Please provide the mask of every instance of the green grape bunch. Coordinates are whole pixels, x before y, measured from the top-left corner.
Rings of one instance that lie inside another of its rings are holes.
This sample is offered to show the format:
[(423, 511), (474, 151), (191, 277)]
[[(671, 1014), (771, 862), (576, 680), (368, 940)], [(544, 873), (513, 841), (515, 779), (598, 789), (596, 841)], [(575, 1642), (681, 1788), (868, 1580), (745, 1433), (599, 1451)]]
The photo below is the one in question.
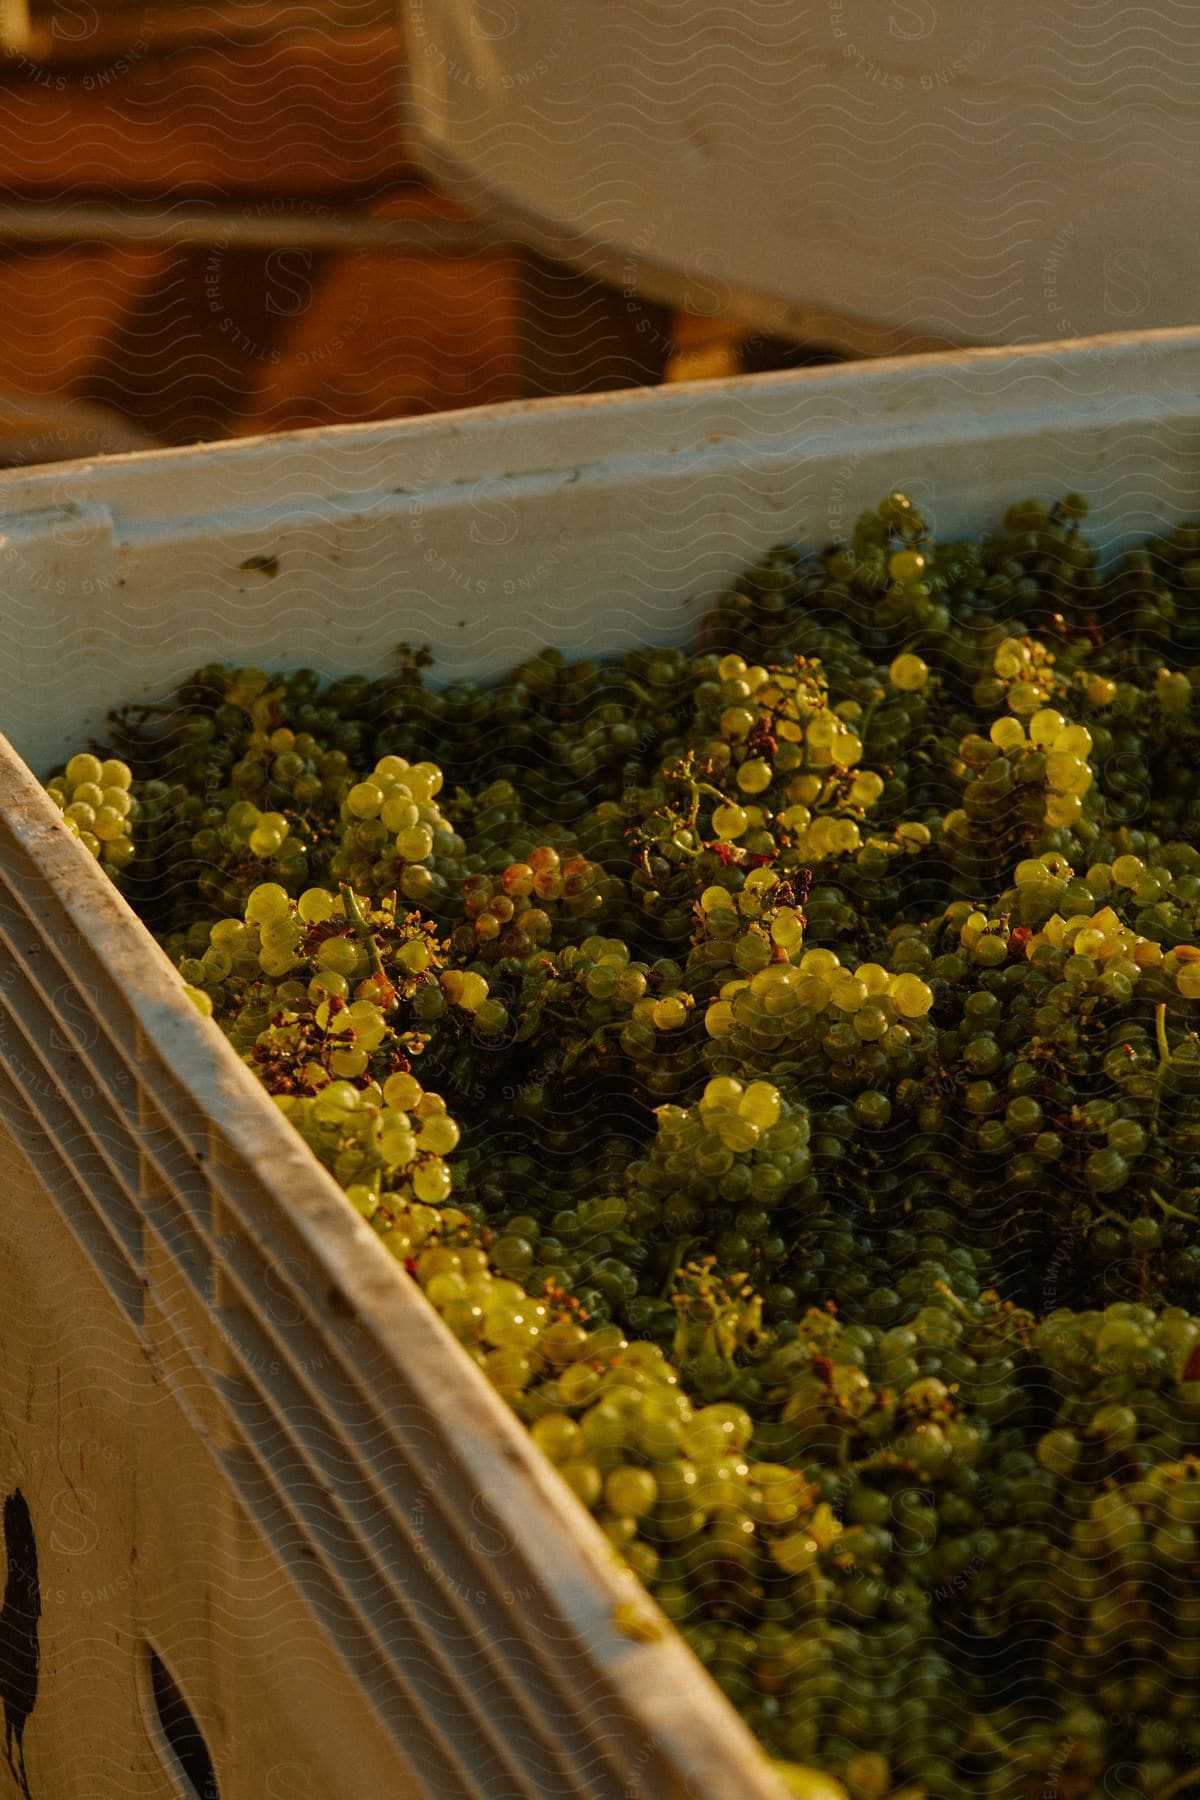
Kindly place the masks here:
[(140, 809), (134, 788), (133, 774), (128, 764), (116, 758), (101, 759), (85, 751), (70, 757), (63, 770), (47, 779), (46, 790), (61, 810), (66, 828), (119, 884), (137, 856), (136, 835)]

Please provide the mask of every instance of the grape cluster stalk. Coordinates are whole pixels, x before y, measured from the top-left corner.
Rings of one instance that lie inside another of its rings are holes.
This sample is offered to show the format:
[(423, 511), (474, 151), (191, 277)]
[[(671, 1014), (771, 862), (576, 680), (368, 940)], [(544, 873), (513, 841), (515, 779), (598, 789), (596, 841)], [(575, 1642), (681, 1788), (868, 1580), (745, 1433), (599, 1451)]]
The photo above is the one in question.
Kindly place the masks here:
[(640, 1586), (614, 1623), (635, 1637), (678, 1629), (800, 1800), (1059, 1800), (1200, 1793), (1200, 618), (1200, 524), (1165, 529), (1106, 565), (1086, 533), (1083, 498), (1022, 502), (981, 538), (942, 542), (898, 491), (822, 552), (777, 546), (719, 599), (697, 648), (646, 648), (604, 663), (542, 650), (493, 686), (431, 682), (428, 655), (405, 648), (377, 679), (208, 665), (160, 706), (129, 707), (46, 783), (67, 825), (142, 913), (186, 987), (558, 1470)]

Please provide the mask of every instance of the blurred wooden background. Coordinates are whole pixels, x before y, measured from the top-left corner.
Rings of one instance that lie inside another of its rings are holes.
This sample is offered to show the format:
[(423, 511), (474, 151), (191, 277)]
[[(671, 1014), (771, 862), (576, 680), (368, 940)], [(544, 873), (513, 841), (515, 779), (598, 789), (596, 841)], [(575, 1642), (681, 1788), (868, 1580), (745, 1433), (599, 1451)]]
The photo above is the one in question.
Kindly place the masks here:
[[(372, 0), (333, 0), (322, 6), (249, 0), (190, 6), (155, 0), (0, 0), (0, 163), (7, 177), (0, 213), (0, 326), (7, 350), (2, 388), (47, 402), (46, 425), (21, 454), (20, 428), (0, 429), (0, 460), (49, 460), (78, 450), (106, 413), (135, 440), (171, 443), (410, 414), (546, 394), (584, 392), (821, 358), (806, 348), (749, 340), (736, 322), (675, 315), (489, 238), (420, 180), (401, 140), (395, 103), (402, 49), (391, 11)], [(61, 410), (75, 402), (105, 412), (81, 414), (83, 439), (72, 437)]]

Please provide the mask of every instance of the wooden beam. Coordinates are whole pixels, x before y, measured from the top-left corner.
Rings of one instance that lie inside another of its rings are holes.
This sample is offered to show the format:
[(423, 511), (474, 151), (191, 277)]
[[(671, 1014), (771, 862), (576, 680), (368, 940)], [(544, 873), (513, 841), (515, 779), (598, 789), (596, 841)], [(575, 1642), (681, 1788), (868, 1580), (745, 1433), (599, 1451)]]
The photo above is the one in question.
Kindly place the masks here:
[(407, 255), (476, 256), (496, 246), (485, 225), (461, 218), (440, 205), (428, 204), (428, 196), (416, 193), (392, 197), (393, 216), (381, 216), (378, 208), (356, 210), (311, 205), (295, 199), (276, 207), (232, 209), (223, 205), (98, 202), (86, 203), (0, 205), (0, 245), (114, 244), (161, 248), (190, 245), (248, 249), (306, 248), (337, 251), (388, 250)]
[(399, 46), (396, 32), (373, 29), (336, 35), (294, 34), (263, 42), (181, 49), (157, 57), (148, 38), (136, 38), (115, 58), (58, 69), (11, 50), (0, 58), (0, 161), (7, 195), (161, 194), (178, 199), (202, 193), (291, 195), (368, 194), (415, 173), (403, 144), (397, 99)]
[(115, 58), (141, 39), (152, 54), (161, 56), (173, 50), (216, 43), (227, 48), (255, 40), (278, 41), (282, 34), (300, 32), (332, 39), (346, 31), (393, 30), (396, 10), (389, 0), (291, 0), (198, 0), (165, 6), (153, 0), (98, 0), (85, 8), (69, 0), (0, 0), (0, 22), (6, 6), (26, 13), (26, 30), (5, 32), (2, 41), (22, 51), (31, 62), (60, 70)]

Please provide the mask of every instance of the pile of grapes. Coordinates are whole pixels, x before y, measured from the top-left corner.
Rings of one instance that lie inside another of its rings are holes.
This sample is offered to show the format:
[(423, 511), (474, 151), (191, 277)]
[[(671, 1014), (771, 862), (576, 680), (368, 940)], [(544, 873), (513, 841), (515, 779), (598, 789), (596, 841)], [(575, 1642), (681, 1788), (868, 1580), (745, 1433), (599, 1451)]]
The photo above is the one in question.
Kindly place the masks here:
[[(69, 823), (154, 930), (191, 992), (507, 1402), (801, 1795), (942, 1800), (1200, 1793), (1200, 714), (1200, 526), (1181, 526), (1102, 566), (1078, 496), (1018, 506), (982, 541), (939, 543), (897, 492), (823, 555), (775, 549), (713, 611), (700, 650), (648, 649), (602, 665), (542, 651), (494, 687), (427, 685), (424, 655), (406, 651), (380, 680), (206, 667), (164, 707), (130, 708), (47, 784)], [(632, 1632), (662, 1629), (643, 1605), (624, 1622)]]

